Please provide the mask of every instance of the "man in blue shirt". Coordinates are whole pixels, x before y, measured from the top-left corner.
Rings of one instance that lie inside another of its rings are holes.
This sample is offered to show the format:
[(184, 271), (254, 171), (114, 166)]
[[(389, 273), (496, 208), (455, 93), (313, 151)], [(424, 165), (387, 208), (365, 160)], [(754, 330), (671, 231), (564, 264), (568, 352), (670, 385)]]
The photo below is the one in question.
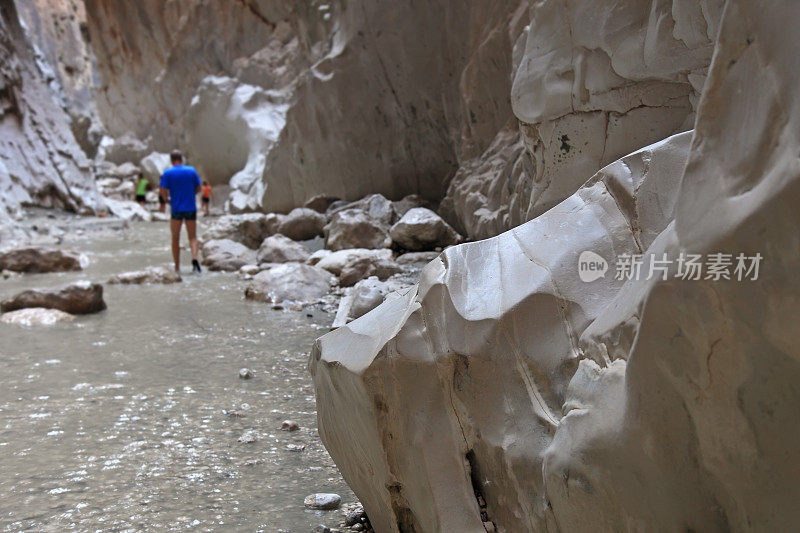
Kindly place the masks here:
[(171, 154), (172, 167), (166, 170), (161, 177), (160, 184), (160, 191), (164, 198), (170, 202), (171, 210), (171, 220), (172, 252), (174, 261), (175, 271), (179, 273), (180, 253), (180, 247), (179, 243), (181, 224), (185, 221), (191, 248), (193, 271), (199, 273), (201, 269), (197, 259), (199, 245), (196, 234), (196, 194), (200, 191), (201, 181), (198, 174), (194, 168), (183, 164), (183, 157), (180, 151), (174, 150)]

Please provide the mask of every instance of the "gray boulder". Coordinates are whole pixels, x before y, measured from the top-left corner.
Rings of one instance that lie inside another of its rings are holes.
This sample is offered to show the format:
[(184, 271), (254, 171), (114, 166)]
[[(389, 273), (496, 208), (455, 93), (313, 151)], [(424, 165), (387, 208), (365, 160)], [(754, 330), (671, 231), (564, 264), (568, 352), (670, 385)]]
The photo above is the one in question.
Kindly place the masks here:
[(462, 237), (437, 214), (429, 209), (421, 207), (411, 209), (395, 224), (391, 228), (389, 233), (393, 241), (403, 248), (413, 251), (420, 251), (431, 250), (438, 247), (444, 247), (460, 243)]
[(259, 273), (255, 275), (245, 291), (246, 299), (271, 303), (280, 303), (284, 301), (307, 302), (313, 302), (327, 294), (335, 280), (330, 273), (318, 267), (297, 263), (284, 263)]
[(0, 270), (7, 270), (16, 272), (37, 273), (75, 271), (82, 271), (81, 256), (75, 252), (57, 249), (47, 249), (39, 247), (27, 247), (23, 248), (0, 251)]
[(339, 277), (339, 282), (340, 286), (347, 287), (355, 285), (358, 282), (367, 278), (374, 276), (381, 280), (385, 280), (393, 275), (401, 272), (401, 267), (395, 261), (383, 257), (373, 256), (364, 256), (350, 262), (343, 268)]
[(74, 320), (75, 316), (56, 309), (38, 308), (27, 308), (5, 313), (0, 316), (0, 322), (8, 324), (12, 324), (24, 326), (36, 326), (51, 325), (61, 322), (66, 322)]
[(227, 239), (240, 243), (252, 249), (258, 249), (264, 239), (275, 233), (279, 222), (282, 215), (254, 213), (226, 215), (215, 220), (203, 234), (203, 241)]
[(281, 234), (276, 234), (265, 239), (258, 250), (257, 257), (258, 263), (275, 263), (298, 262), (305, 262), (311, 254), (302, 244), (296, 242)]
[(303, 207), (308, 208), (323, 214), (328, 210), (333, 203), (339, 200), (338, 197), (322, 194), (313, 197), (306, 201)]
[(277, 228), (277, 232), (293, 240), (299, 241), (312, 239), (323, 234), (323, 228), (326, 222), (326, 216), (310, 208), (300, 207), (292, 210), (280, 223)]
[(151, 267), (141, 270), (124, 273), (113, 276), (108, 280), (108, 284), (169, 284), (183, 281), (180, 274), (167, 268), (159, 266), (160, 267)]
[(333, 214), (329, 223), (324, 227), (325, 243), (326, 248), (334, 251), (355, 248), (364, 248), (371, 249), (388, 248), (392, 245), (388, 230), (388, 225), (371, 217), (363, 210), (356, 208), (346, 208)]
[(213, 271), (237, 271), (243, 266), (257, 263), (257, 255), (255, 251), (240, 243), (229, 239), (215, 239), (205, 242), (202, 247), (203, 264)]
[(0, 309), (3, 313), (28, 308), (40, 308), (55, 309), (72, 314), (86, 314), (95, 313), (106, 309), (106, 305), (103, 299), (103, 290), (102, 285), (85, 281), (80, 281), (50, 289), (33, 289), (24, 291), (0, 302)]

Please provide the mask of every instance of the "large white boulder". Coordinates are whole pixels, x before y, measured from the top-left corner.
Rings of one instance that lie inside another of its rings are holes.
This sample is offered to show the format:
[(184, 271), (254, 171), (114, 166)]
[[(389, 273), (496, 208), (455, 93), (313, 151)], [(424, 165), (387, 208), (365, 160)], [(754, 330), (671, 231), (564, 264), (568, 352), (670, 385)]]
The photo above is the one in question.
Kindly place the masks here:
[(207, 266), (211, 271), (237, 271), (245, 265), (257, 264), (257, 252), (240, 243), (229, 239), (215, 239), (203, 243), (201, 250), (203, 258), (202, 264)]
[(461, 236), (437, 214), (429, 209), (422, 207), (416, 207), (407, 211), (398, 222), (391, 227), (389, 234), (394, 242), (409, 251), (426, 251), (458, 244), (461, 240)]
[(317, 267), (298, 263), (284, 263), (263, 271), (255, 275), (245, 291), (245, 298), (252, 300), (278, 304), (287, 301), (302, 303), (308, 303), (313, 302), (328, 294), (334, 282), (333, 276), (326, 271)]
[(254, 213), (246, 213), (247, 214), (226, 215), (213, 220), (204, 232), (201, 238), (205, 241), (221, 239), (228, 239), (239, 242), (252, 249), (258, 249), (264, 239), (274, 234), (283, 215)]
[(296, 242), (281, 234), (276, 234), (265, 239), (262, 243), (257, 254), (257, 259), (258, 263), (275, 263), (298, 262), (305, 262), (311, 255), (307, 248), (301, 244)]
[(169, 154), (156, 152), (152, 152), (140, 160), (139, 165), (144, 176), (148, 180), (152, 186), (157, 188), (159, 186), (161, 175), (172, 165)]
[(109, 198), (105, 198), (104, 200), (109, 212), (113, 215), (121, 219), (128, 221), (152, 221), (152, 214), (138, 203), (130, 200), (121, 200)]
[(378, 249), (390, 247), (392, 241), (386, 224), (369, 216), (363, 209), (348, 208), (333, 213), (328, 224), (324, 226), (325, 244), (326, 248), (335, 251), (356, 248)]

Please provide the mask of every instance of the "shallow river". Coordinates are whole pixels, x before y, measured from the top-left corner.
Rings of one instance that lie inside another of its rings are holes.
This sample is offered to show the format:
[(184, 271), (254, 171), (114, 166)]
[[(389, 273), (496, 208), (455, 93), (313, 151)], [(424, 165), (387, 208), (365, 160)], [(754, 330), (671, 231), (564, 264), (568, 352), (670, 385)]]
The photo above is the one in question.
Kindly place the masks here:
[[(340, 511), (310, 511), (303, 507), (303, 497), (314, 492), (337, 492), (346, 504), (356, 501), (317, 438), (313, 390), (305, 365), (312, 340), (326, 331), (333, 317), (321, 310), (285, 312), (243, 300), (244, 283), (234, 274), (208, 273), (189, 275), (189, 255), (184, 251), (184, 283), (164, 286), (104, 286), (107, 311), (50, 327), (25, 328), (0, 323), (0, 522), (4, 530), (99, 530), (227, 529), (304, 532), (321, 523), (333, 526), (341, 521)], [(105, 282), (113, 274), (154, 265), (171, 265), (167, 223), (135, 223), (128, 232), (89, 233), (69, 241), (69, 246), (87, 254), (91, 264), (81, 273), (30, 275), (0, 281), (0, 299), (26, 288), (51, 286), (79, 278)], [(301, 425), (299, 432), (280, 431), (281, 421), (291, 418)], [(252, 380), (239, 380), (238, 370), (244, 366), (256, 372)], [(257, 441), (243, 444), (238, 439), (250, 431)], [(247, 416), (229, 416), (235, 410)]]

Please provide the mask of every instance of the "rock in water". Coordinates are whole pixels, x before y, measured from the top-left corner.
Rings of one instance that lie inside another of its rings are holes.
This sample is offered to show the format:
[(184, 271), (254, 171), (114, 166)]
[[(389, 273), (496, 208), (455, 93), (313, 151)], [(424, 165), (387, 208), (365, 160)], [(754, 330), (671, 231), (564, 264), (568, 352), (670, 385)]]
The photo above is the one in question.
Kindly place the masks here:
[(0, 302), (0, 311), (7, 312), (27, 308), (37, 308), (57, 309), (69, 314), (86, 314), (95, 313), (106, 309), (106, 305), (103, 299), (103, 290), (102, 285), (85, 281), (80, 281), (50, 289), (35, 289), (27, 290)]
[(305, 302), (313, 302), (327, 294), (334, 282), (334, 278), (326, 271), (318, 267), (296, 263), (284, 263), (259, 273), (255, 275), (246, 290), (245, 295), (247, 299), (279, 304), (284, 301)]
[(281, 234), (276, 234), (265, 239), (259, 248), (257, 256), (258, 263), (274, 263), (297, 262), (305, 262), (311, 255), (307, 248), (300, 244)]
[(363, 209), (347, 208), (333, 214), (329, 223), (324, 227), (325, 241), (325, 247), (333, 251), (356, 248), (365, 248), (370, 249), (389, 248), (391, 244), (391, 239), (388, 232), (388, 226), (372, 218)]
[(298, 423), (292, 420), (286, 420), (282, 422), (280, 430), (284, 431), (296, 431), (300, 429), (300, 427)]
[(124, 220), (137, 221), (152, 221), (152, 214), (136, 202), (127, 200), (120, 200), (109, 198), (105, 198), (105, 202), (108, 209), (113, 215)]
[(307, 496), (304, 500), (304, 505), (309, 508), (324, 510), (330, 510), (335, 509), (341, 504), (341, 498), (339, 495), (332, 493), (317, 493)]
[(151, 267), (141, 270), (124, 273), (113, 276), (108, 280), (108, 284), (169, 284), (183, 281), (180, 274), (165, 267), (160, 266), (158, 267)]
[(323, 228), (326, 223), (326, 219), (324, 215), (310, 208), (295, 208), (281, 221), (277, 228), (277, 232), (293, 240), (298, 241), (313, 239), (318, 236), (323, 236)]
[(7, 324), (12, 324), (28, 326), (50, 325), (61, 322), (66, 322), (74, 320), (74, 315), (55, 309), (39, 308), (27, 308), (14, 311), (6, 312), (0, 316), (0, 321)]
[(203, 243), (202, 250), (203, 259), (202, 264), (206, 266), (213, 271), (236, 271), (246, 265), (257, 264), (257, 255), (255, 251), (240, 243), (229, 239), (215, 239)]
[(0, 270), (7, 270), (16, 272), (37, 273), (75, 271), (82, 271), (81, 256), (75, 252), (57, 249), (48, 249), (36, 247), (23, 248), (0, 251)]
[(456, 244), (461, 241), (461, 236), (438, 215), (429, 209), (421, 207), (409, 209), (398, 222), (391, 227), (390, 234), (393, 241), (405, 249), (412, 251), (428, 251), (438, 247), (444, 247)]
[(214, 220), (202, 236), (203, 241), (226, 239), (238, 242), (252, 249), (258, 249), (264, 239), (274, 234), (283, 215), (252, 213), (227, 215)]
[(241, 368), (238, 375), (240, 379), (250, 379), (254, 377), (254, 372), (247, 368)]

